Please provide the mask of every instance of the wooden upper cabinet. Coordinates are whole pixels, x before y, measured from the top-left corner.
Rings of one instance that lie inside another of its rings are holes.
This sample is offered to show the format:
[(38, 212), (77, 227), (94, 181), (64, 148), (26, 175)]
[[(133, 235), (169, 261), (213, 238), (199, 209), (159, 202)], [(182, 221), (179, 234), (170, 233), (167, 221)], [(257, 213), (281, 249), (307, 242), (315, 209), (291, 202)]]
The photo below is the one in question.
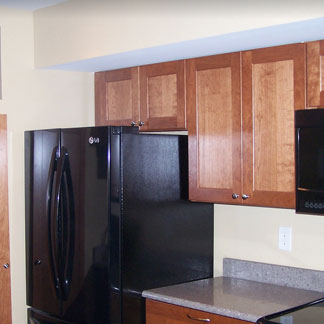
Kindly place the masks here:
[(140, 66), (140, 121), (144, 123), (140, 130), (186, 130), (185, 95), (184, 64), (183, 59), (182, 61), (177, 61), (148, 65), (144, 66)]
[(187, 76), (187, 100), (189, 143), (189, 196), (191, 200), (276, 207), (294, 208), (295, 202), (294, 118), (294, 110), (305, 109), (305, 44), (296, 44), (236, 53), (226, 54), (188, 60), (186, 68)]
[(95, 120), (96, 126), (110, 125), (121, 126), (130, 126), (132, 122), (138, 122), (139, 118), (139, 68), (137, 67), (125, 69), (95, 73)]
[(184, 61), (178, 61), (155, 64), (144, 66), (104, 72), (97, 72), (95, 75), (95, 106), (96, 126), (104, 125), (129, 126), (134, 123), (139, 126), (141, 131), (149, 131), (186, 130), (185, 93), (184, 66)]
[(307, 53), (307, 107), (311, 108), (324, 107), (324, 42), (323, 40), (317, 41), (306, 43)]
[(295, 44), (242, 52), (242, 103), (243, 183), (243, 189), (242, 194), (249, 196), (243, 203), (254, 205), (295, 208), (295, 175), (294, 142), (294, 109), (305, 109), (305, 44)]
[(324, 107), (324, 62), (324, 40), (303, 44), (294, 44), (171, 62), (161, 63), (113, 71), (95, 73), (96, 117), (96, 125), (131, 125), (132, 122), (141, 123), (141, 131), (189, 130), (189, 199), (196, 201), (293, 208), (295, 204), (294, 119), (294, 110), (306, 108), (306, 49), (307, 51), (307, 107)]
[(240, 203), (239, 199), (233, 199), (232, 194), (241, 192), (241, 116), (240, 53), (227, 54), (193, 59), (186, 61), (187, 89), (187, 103), (189, 146), (189, 196), (190, 200), (231, 203)]
[(219, 315), (197, 310), (175, 305), (148, 299), (146, 301), (146, 324), (182, 324), (205, 323), (207, 322), (211, 324), (247, 324), (252, 323), (246, 321)]

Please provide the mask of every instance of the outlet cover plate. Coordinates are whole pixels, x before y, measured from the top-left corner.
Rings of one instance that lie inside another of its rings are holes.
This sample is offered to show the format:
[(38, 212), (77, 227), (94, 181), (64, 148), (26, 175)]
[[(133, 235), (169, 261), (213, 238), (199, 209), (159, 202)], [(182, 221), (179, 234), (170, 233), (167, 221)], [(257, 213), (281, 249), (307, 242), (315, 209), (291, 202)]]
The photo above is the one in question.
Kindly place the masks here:
[(279, 249), (287, 251), (291, 251), (292, 247), (292, 228), (290, 227), (279, 227), (279, 242), (278, 240)]

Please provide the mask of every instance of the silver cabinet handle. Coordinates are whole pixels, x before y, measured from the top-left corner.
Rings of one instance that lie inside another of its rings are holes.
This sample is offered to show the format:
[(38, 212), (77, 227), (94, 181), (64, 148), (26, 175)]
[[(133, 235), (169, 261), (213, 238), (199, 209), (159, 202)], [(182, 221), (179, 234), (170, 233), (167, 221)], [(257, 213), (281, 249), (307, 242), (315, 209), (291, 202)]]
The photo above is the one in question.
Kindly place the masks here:
[(192, 315), (187, 314), (187, 318), (190, 318), (188, 319), (202, 322), (209, 322), (212, 321), (208, 318), (197, 318), (190, 316)]
[(9, 264), (7, 263), (3, 265), (3, 268), (8, 269), (9, 268)]
[(143, 126), (145, 123), (146, 122), (140, 121), (137, 122), (133, 121), (131, 122), (131, 126), (134, 126), (132, 127), (137, 126)]
[(232, 196), (233, 199), (238, 199), (239, 197), (240, 196), (236, 193), (233, 193)]
[(249, 198), (251, 196), (244, 194), (242, 196), (243, 201), (244, 200), (245, 200)]

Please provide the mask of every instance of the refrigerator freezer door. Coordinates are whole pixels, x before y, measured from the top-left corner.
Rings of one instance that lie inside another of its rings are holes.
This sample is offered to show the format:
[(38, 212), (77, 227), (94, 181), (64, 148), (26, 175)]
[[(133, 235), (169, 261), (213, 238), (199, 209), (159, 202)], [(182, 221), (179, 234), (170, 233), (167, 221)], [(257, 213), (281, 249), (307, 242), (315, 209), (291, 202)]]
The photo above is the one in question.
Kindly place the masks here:
[(60, 320), (60, 319), (43, 314), (33, 310), (34, 309), (28, 309), (28, 324), (72, 324), (72, 323)]
[(66, 164), (63, 168), (62, 201), (62, 250), (61, 259), (63, 278), (63, 318), (74, 323), (85, 324), (95, 324), (110, 323), (109, 302), (109, 278), (108, 274), (109, 256), (108, 250), (110, 242), (109, 229), (109, 188), (108, 184), (109, 154), (109, 128), (105, 127), (88, 128), (61, 129), (61, 152), (66, 155)]
[[(53, 200), (53, 189), (56, 179), (56, 170), (59, 153), (59, 130), (49, 130), (43, 131), (26, 132), (25, 138), (26, 186), (25, 190), (26, 194), (26, 243), (27, 247), (26, 251), (27, 255), (27, 304), (33, 307), (59, 316), (60, 312), (60, 289), (58, 281), (57, 265), (55, 261), (54, 253), (56, 248), (57, 237), (54, 227), (56, 226), (50, 220), (55, 218), (51, 213), (51, 207)], [(51, 229), (53, 236), (50, 236)]]

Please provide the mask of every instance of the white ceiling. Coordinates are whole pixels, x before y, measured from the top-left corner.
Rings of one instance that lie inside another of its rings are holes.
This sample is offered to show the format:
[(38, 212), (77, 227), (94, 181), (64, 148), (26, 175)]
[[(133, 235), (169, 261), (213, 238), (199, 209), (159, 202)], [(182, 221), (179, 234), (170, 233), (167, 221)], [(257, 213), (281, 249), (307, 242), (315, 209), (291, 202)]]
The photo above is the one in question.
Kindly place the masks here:
[(68, 0), (0, 0), (0, 6), (2, 6), (19, 9), (23, 9), (33, 11), (38, 9), (47, 7), (55, 5), (59, 3), (65, 2)]

